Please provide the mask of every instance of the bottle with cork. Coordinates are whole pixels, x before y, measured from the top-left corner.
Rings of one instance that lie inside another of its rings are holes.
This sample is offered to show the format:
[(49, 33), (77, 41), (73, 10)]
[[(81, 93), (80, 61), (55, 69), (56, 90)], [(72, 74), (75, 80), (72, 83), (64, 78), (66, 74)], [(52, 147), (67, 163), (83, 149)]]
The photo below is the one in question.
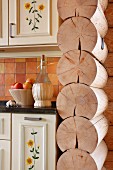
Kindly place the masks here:
[(33, 96), (35, 103), (34, 102), (34, 107), (47, 107), (51, 106), (51, 100), (53, 96), (53, 86), (48, 76), (47, 69), (47, 63), (45, 59), (45, 55), (42, 55), (41, 57), (40, 72), (36, 79), (35, 83), (33, 84), (32, 91)]

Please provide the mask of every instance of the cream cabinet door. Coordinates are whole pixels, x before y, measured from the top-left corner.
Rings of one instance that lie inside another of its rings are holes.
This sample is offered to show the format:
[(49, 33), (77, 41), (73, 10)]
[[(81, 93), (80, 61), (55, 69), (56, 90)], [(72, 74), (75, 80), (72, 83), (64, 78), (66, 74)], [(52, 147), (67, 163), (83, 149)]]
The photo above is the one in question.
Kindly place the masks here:
[(0, 46), (8, 45), (8, 0), (0, 0)]
[(11, 162), (10, 157), (10, 141), (0, 140), (0, 170), (10, 170), (10, 160)]
[(55, 170), (56, 162), (56, 144), (55, 140), (56, 124), (56, 116), (54, 115), (47, 115), (29, 114), (13, 114), (12, 117), (12, 170), (31, 170), (29, 169), (36, 170)]
[(9, 45), (21, 45), (40, 44), (56, 44), (57, 42), (57, 34), (59, 22), (58, 19), (57, 4), (57, 0), (32, 0), (28, 1), (24, 0), (9, 0), (9, 16), (10, 30), (9, 41)]

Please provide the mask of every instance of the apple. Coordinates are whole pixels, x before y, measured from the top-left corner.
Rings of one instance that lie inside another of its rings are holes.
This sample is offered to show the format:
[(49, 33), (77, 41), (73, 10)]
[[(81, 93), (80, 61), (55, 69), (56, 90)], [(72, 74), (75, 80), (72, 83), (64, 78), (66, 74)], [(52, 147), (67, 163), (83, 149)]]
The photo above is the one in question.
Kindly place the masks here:
[(32, 84), (30, 82), (27, 82), (23, 83), (23, 88), (26, 89), (31, 89), (32, 88)]
[(28, 82), (32, 84), (33, 85), (35, 81), (35, 79), (31, 78), (27, 78), (26, 82)]
[(16, 82), (11, 85), (11, 89), (14, 89), (14, 85), (18, 82)]
[(23, 89), (23, 87), (22, 83), (19, 83), (17, 82), (11, 85), (11, 89)]

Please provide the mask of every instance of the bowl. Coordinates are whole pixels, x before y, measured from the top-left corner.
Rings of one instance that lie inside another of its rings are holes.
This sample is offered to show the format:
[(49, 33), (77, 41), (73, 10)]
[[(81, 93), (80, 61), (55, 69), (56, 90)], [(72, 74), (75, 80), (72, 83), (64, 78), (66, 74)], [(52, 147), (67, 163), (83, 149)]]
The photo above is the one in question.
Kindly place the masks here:
[(34, 105), (34, 100), (32, 94), (32, 89), (9, 89), (9, 91), (11, 95), (15, 101), (17, 105), (26, 106), (30, 106)]

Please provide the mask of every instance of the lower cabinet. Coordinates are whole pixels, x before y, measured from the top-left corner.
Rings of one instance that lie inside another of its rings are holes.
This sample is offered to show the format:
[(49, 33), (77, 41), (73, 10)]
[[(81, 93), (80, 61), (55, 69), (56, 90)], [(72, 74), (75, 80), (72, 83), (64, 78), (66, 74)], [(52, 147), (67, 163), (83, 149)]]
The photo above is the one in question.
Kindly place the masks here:
[(10, 141), (2, 140), (0, 140), (0, 170), (10, 170), (10, 162), (11, 160), (10, 157), (11, 159), (10, 154)]
[(12, 170), (55, 170), (56, 168), (56, 141), (55, 137), (56, 131), (56, 115), (33, 114), (32, 114), (12, 114)]

